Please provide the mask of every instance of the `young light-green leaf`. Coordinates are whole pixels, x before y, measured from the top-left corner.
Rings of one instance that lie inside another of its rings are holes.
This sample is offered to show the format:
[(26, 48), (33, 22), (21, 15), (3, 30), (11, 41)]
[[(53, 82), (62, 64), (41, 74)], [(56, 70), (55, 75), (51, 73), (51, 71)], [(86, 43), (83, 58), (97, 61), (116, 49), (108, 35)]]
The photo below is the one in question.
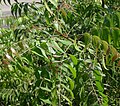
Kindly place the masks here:
[(75, 56), (70, 54), (70, 57), (74, 64), (75, 65), (77, 65), (78, 61), (76, 57)]

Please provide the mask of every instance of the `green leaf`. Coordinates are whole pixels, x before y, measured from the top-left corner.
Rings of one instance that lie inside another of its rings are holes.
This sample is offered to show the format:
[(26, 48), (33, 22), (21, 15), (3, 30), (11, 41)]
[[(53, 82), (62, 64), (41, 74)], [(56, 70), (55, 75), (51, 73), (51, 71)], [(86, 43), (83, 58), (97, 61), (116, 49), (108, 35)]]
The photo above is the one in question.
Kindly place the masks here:
[(104, 90), (102, 83), (98, 81), (95, 81), (97, 87), (99, 91), (99, 92), (103, 92)]
[(110, 45), (110, 50), (112, 54), (116, 55), (118, 52), (113, 46), (114, 45)]
[(54, 22), (54, 27), (55, 27), (58, 32), (59, 30), (59, 25), (57, 21)]
[(120, 28), (120, 12), (116, 12), (116, 14), (115, 14), (117, 19), (116, 20), (117, 22), (116, 23), (118, 24), (118, 28)]
[(70, 70), (72, 74), (74, 79), (76, 78), (76, 71), (72, 66), (68, 64), (64, 64), (65, 66), (66, 67), (70, 69), (68, 70)]
[(43, 56), (35, 51), (32, 50), (32, 53), (40, 57), (44, 57)]
[(48, 99), (39, 99), (42, 100), (44, 103), (49, 104), (51, 105), (53, 103)]
[(113, 45), (115, 46), (119, 46), (119, 40), (117, 39), (120, 39), (120, 29), (118, 28), (114, 28), (112, 29), (113, 41), (114, 42)]
[(54, 47), (54, 49), (58, 50), (62, 53), (64, 53), (64, 52), (60, 47), (55, 41), (52, 41), (52, 43)]
[(74, 99), (74, 95), (71, 89), (70, 89), (63, 84), (60, 85), (67, 90), (70, 94), (72, 98), (73, 99)]
[(47, 54), (46, 56), (45, 50), (38, 46), (36, 47), (39, 48), (41, 51), (43, 55), (46, 59), (48, 59)]
[(72, 42), (68, 40), (63, 39), (65, 40), (56, 39), (63, 44), (69, 46), (67, 45), (72, 45)]
[(61, 12), (63, 16), (63, 19), (64, 17), (66, 21), (67, 19), (67, 13), (64, 8), (62, 9), (61, 7)]
[(50, 53), (55, 54), (56, 53), (53, 49), (53, 48), (49, 46), (48, 49)]
[(99, 33), (98, 28), (94, 27), (96, 28), (92, 28), (91, 31), (92, 35), (97, 35), (98, 37)]
[(96, 70), (94, 70), (95, 81), (96, 80), (101, 82), (102, 80), (102, 76), (100, 71)]
[(77, 51), (81, 52), (81, 51), (76, 43), (77, 42), (74, 42), (74, 46)]
[(56, 0), (48, 0), (57, 8), (58, 5)]
[(78, 62), (76, 57), (75, 56), (70, 54), (70, 57), (74, 64), (75, 65), (77, 65)]
[(86, 46), (90, 43), (92, 39), (91, 40), (91, 35), (89, 33), (85, 33), (84, 36), (84, 41)]
[(74, 81), (69, 77), (67, 77), (68, 80), (70, 85), (70, 89), (73, 90), (74, 88)]
[(111, 21), (110, 16), (106, 16), (104, 20), (103, 26), (112, 27), (112, 19)]
[(80, 89), (80, 90), (79, 94), (81, 99), (82, 99), (85, 92), (84, 86), (83, 85)]
[(94, 70), (95, 82), (97, 87), (99, 91), (99, 92), (103, 92), (104, 90), (102, 82), (102, 76), (99, 70)]
[(51, 91), (48, 87), (39, 87), (43, 90), (48, 92), (52, 92)]
[(108, 103), (109, 101), (107, 96), (101, 92), (98, 93), (102, 96), (103, 100), (102, 106), (108, 106)]
[(102, 50), (103, 48), (105, 55), (107, 53), (108, 47), (108, 43), (106, 41), (102, 40)]
[(101, 41), (101, 39), (97, 36), (94, 35), (92, 38), (92, 40), (94, 48), (97, 48), (98, 49), (100, 45)]
[(49, 14), (53, 14), (53, 13), (47, 4), (46, 0), (44, 0), (44, 2), (46, 9), (51, 13)]
[(104, 54), (103, 56), (102, 54), (102, 64), (104, 68), (104, 69), (108, 70), (105, 64)]
[(13, 4), (11, 7), (11, 11), (12, 15), (17, 17), (18, 9), (18, 4)]
[(69, 105), (72, 106), (72, 101), (71, 103), (70, 99), (65, 96), (61, 94), (62, 97), (67, 101), (68, 101)]

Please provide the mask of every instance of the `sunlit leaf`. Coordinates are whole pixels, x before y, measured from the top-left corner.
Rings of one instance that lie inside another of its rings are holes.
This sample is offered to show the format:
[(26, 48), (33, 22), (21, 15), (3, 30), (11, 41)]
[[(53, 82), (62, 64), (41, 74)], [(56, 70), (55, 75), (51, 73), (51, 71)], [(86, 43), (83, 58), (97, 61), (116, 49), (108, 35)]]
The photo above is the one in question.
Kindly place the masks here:
[(52, 41), (52, 42), (54, 49), (58, 50), (62, 53), (64, 53), (64, 51), (62, 50), (58, 44), (59, 43), (57, 43), (54, 41)]
[(76, 57), (75, 56), (70, 54), (70, 57), (74, 64), (75, 65), (77, 65), (78, 61)]
[(5, 55), (8, 60), (13, 61), (13, 58), (8, 54)]
[(65, 96), (61, 94), (62, 97), (67, 101), (69, 101), (67, 102), (71, 105), (69, 106), (72, 106), (72, 101), (71, 103), (70, 99)]
[(72, 66), (68, 64), (64, 64), (71, 72), (73, 76), (74, 80), (76, 77), (76, 71)]
[(58, 5), (56, 0), (48, 0), (57, 8)]
[(53, 14), (53, 13), (47, 4), (48, 3), (44, 0), (44, 3), (47, 10), (52, 14)]
[(48, 92), (52, 92), (51, 91), (49, 88), (45, 87), (39, 87), (43, 90)]
[(107, 96), (101, 92), (98, 93), (103, 97), (103, 104), (102, 102), (103, 106), (108, 106), (108, 101), (109, 101)]
[(105, 64), (105, 59), (103, 54), (102, 59), (102, 64), (104, 68), (104, 69), (108, 70)]
[(43, 56), (35, 51), (32, 51), (32, 53), (37, 55), (41, 57), (43, 57)]
[(40, 47), (38, 47), (41, 51), (44, 57), (48, 59), (47, 54), (46, 56), (45, 50)]
[(52, 102), (48, 99), (39, 99), (41, 100), (45, 103), (50, 104), (51, 106)]
[(74, 99), (74, 95), (71, 89), (70, 89), (66, 86), (63, 84), (60, 85), (67, 90), (70, 94), (72, 98), (73, 99)]
[(58, 39), (58, 41), (65, 45), (72, 45), (72, 42), (68, 40), (62, 40)]

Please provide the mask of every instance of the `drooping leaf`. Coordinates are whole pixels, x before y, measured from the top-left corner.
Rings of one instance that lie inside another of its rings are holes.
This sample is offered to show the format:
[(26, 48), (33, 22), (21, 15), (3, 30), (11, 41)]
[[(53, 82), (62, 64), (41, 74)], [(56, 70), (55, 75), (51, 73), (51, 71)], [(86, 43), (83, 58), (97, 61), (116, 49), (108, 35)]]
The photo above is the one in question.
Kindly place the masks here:
[(49, 7), (46, 1), (47, 0), (44, 0), (44, 2), (46, 9), (50, 12), (51, 16), (53, 13)]
[[(3, 0), (3, 1), (7, 6), (6, 0)], [(9, 1), (10, 0), (8, 0), (8, 1)]]
[(48, 0), (57, 8), (58, 5), (56, 0)]
[(112, 46), (114, 45), (110, 45), (110, 52), (114, 55), (118, 53), (119, 52), (115, 49), (116, 48)]
[(113, 28), (112, 31), (113, 40), (114, 44), (112, 45), (117, 46), (119, 46), (119, 40), (117, 39), (120, 39), (120, 29), (118, 28)]
[(51, 91), (48, 87), (39, 87), (43, 90), (48, 92), (52, 92)]
[(102, 50), (103, 48), (105, 55), (107, 53), (108, 47), (108, 43), (106, 41), (102, 40)]
[(37, 55), (38, 56), (43, 57), (43, 56), (35, 51), (32, 51), (32, 53)]
[(64, 40), (66, 39), (62, 40), (58, 39), (58, 41), (65, 45), (72, 45), (72, 42), (68, 40)]
[(74, 64), (75, 65), (77, 65), (78, 61), (76, 57), (75, 56), (70, 54), (70, 57)]
[(54, 27), (55, 27), (58, 32), (59, 30), (59, 25), (57, 21), (54, 22)]
[(102, 76), (100, 71), (98, 70), (94, 70), (95, 81), (96, 80), (100, 82), (102, 81)]
[(51, 105), (53, 103), (48, 99), (39, 99), (41, 100), (45, 103)]
[(65, 66), (66, 67), (70, 70), (72, 74), (74, 79), (76, 78), (76, 71), (72, 66), (68, 64), (64, 64)]
[(65, 18), (66, 21), (67, 19), (67, 14), (65, 10), (63, 9), (61, 9), (62, 14)]
[(118, 67), (120, 67), (120, 59), (117, 64)]
[(113, 62), (120, 57), (119, 53), (115, 54), (114, 54), (112, 58), (112, 62)]
[(102, 39), (108, 42), (108, 43), (112, 43), (111, 42), (110, 29), (109, 27), (104, 27), (102, 28), (102, 32), (101, 39)]
[(92, 35), (96, 35), (99, 36), (99, 33), (98, 28), (94, 27), (96, 28), (92, 28), (91, 31)]
[(70, 89), (66, 86), (63, 84), (60, 85), (67, 90), (70, 94), (72, 99), (74, 99), (74, 95), (71, 89)]
[(91, 40), (91, 35), (89, 33), (85, 33), (84, 36), (84, 41), (86, 46), (90, 43), (92, 39)]
[(97, 36), (94, 35), (92, 38), (92, 40), (94, 48), (97, 48), (98, 49), (100, 45), (101, 41), (101, 39)]
[(69, 77), (66, 78), (69, 80), (70, 88), (72, 91), (74, 88), (74, 81)]
[(38, 46), (36, 47), (39, 48), (41, 51), (43, 56), (47, 59), (48, 59), (47, 54), (46, 56), (45, 50)]
[(101, 92), (98, 93), (102, 96), (103, 100), (102, 105), (104, 106), (108, 106), (108, 101), (109, 101), (107, 96)]
[(102, 64), (104, 68), (104, 69), (108, 70), (105, 64), (105, 59), (103, 54), (102, 56)]
[(104, 90), (102, 83), (102, 76), (100, 72), (101, 71), (95, 70), (94, 69), (95, 82), (97, 87), (99, 91), (99, 92), (103, 92)]
[(8, 53), (5, 55), (6, 57), (9, 61), (13, 61), (13, 59)]
[(72, 101), (70, 101), (70, 99), (65, 96), (61, 94), (62, 97), (67, 101), (68, 101), (69, 105), (72, 106)]
[(61, 53), (65, 53), (64, 52), (60, 47), (61, 46), (57, 45), (59, 44), (54, 41), (52, 41), (52, 42), (54, 49), (60, 51)]
[(81, 50), (79, 48), (78, 43), (77, 45), (76, 40), (74, 40), (74, 46), (77, 51), (81, 52)]

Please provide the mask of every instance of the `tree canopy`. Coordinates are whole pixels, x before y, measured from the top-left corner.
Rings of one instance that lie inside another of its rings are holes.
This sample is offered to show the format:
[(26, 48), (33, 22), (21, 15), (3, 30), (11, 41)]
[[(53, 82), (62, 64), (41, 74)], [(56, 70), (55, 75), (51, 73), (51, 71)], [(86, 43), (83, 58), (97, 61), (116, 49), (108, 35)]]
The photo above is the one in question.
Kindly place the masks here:
[(2, 2), (11, 4), (11, 9), (12, 17), (0, 18), (0, 25), (9, 25), (9, 28), (0, 28), (0, 105), (7, 106), (110, 106), (118, 106), (120, 102), (120, 83), (120, 39), (120, 7), (119, 0), (104, 0), (104, 5), (102, 0), (60, 0), (42, 0), (39, 2), (34, 1), (30, 3), (15, 1), (14, 5), (8, 0), (0, 0)]

